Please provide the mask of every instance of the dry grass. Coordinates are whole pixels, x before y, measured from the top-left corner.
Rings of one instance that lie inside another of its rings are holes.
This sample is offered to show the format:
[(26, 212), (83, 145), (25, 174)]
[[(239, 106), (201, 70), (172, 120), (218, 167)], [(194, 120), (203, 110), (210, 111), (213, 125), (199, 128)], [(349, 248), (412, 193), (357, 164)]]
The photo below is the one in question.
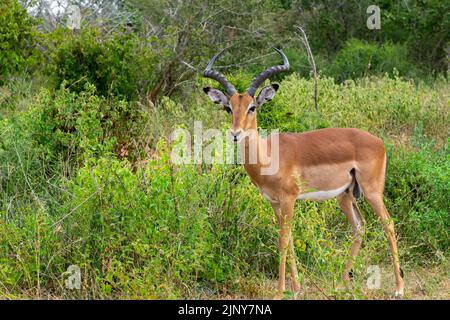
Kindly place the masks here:
[[(364, 286), (364, 288), (346, 289), (342, 284), (338, 284), (336, 288), (328, 287), (321, 282), (308, 280), (302, 284), (302, 291), (295, 295), (295, 297), (288, 293), (285, 299), (296, 300), (328, 300), (345, 299), (392, 300), (395, 287), (394, 275), (390, 266), (382, 268), (381, 288), (376, 290), (371, 290)], [(437, 267), (427, 268), (423, 267), (405, 272), (405, 294), (404, 299), (413, 300), (443, 300), (450, 299), (450, 276), (449, 269), (444, 265)], [(274, 296), (277, 283), (276, 279), (264, 279), (260, 281), (252, 280), (239, 279), (242, 292), (237, 294), (226, 294), (214, 295), (203, 289), (197, 298), (201, 299), (238, 300), (247, 300), (270, 299)], [(291, 287), (288, 279), (287, 290)]]

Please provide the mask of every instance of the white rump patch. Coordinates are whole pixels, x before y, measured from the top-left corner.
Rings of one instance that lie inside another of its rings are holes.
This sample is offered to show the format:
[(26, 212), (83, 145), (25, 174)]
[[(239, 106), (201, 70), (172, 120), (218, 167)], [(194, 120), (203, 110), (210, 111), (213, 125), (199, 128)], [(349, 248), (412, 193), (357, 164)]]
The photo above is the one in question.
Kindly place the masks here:
[(297, 198), (298, 199), (305, 200), (322, 201), (326, 200), (331, 199), (339, 195), (343, 192), (350, 186), (352, 182), (349, 182), (349, 183), (337, 189), (328, 190), (324, 191), (318, 191), (300, 194)]

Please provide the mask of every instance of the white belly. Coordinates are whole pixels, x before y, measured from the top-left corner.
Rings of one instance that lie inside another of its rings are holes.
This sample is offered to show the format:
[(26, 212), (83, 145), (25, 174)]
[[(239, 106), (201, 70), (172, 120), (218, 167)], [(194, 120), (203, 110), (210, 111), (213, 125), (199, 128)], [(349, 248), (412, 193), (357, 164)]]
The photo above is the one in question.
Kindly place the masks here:
[(351, 182), (349, 182), (349, 183), (339, 188), (330, 190), (322, 191), (316, 191), (307, 193), (303, 193), (298, 196), (297, 199), (305, 200), (322, 201), (326, 200), (331, 199), (339, 195), (347, 189), (351, 184)]

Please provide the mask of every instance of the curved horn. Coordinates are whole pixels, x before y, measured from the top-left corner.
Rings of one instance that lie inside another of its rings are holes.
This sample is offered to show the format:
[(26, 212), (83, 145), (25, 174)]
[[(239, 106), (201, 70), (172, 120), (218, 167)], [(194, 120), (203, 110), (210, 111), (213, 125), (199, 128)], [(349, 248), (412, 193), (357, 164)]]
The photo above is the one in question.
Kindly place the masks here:
[(274, 47), (273, 49), (277, 51), (279, 53), (283, 60), (283, 65), (274, 66), (267, 69), (261, 73), (256, 77), (255, 77), (247, 91), (248, 94), (253, 97), (256, 92), (256, 91), (267, 78), (274, 74), (286, 71), (289, 69), (289, 62), (287, 58), (282, 51)]
[(211, 69), (214, 64), (219, 57), (224, 51), (225, 50), (221, 50), (218, 54), (211, 59), (203, 73), (203, 76), (215, 80), (221, 84), (226, 90), (228, 95), (231, 96), (236, 93), (236, 90), (232, 84), (227, 80), (225, 76), (218, 72)]

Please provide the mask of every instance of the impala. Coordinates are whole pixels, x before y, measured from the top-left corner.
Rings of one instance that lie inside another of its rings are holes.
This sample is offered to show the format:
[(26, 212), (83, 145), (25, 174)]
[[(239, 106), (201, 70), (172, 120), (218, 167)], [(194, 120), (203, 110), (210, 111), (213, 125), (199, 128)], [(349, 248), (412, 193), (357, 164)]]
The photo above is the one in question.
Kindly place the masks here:
[(280, 231), (278, 244), (280, 253), (279, 275), (276, 299), (282, 298), (285, 287), (286, 259), (288, 258), (293, 289), (296, 293), (300, 290), (291, 227), (293, 218), (295, 201), (300, 198), (315, 201), (321, 201), (337, 197), (339, 205), (352, 226), (353, 239), (343, 276), (344, 282), (349, 283), (352, 264), (360, 248), (364, 231), (364, 221), (357, 206), (356, 199), (364, 195), (383, 225), (392, 253), (396, 284), (395, 297), (402, 298), (404, 289), (403, 274), (399, 262), (394, 225), (384, 204), (383, 196), (387, 159), (383, 141), (367, 132), (353, 128), (327, 128), (304, 133), (278, 133), (278, 169), (273, 175), (261, 174), (262, 168), (268, 165), (267, 158), (263, 161), (263, 151), (271, 155), (272, 146), (271, 139), (260, 137), (257, 132), (257, 109), (272, 99), (279, 88), (279, 84), (270, 84), (261, 89), (260, 93), (255, 96), (257, 90), (271, 75), (289, 70), (289, 61), (282, 51), (275, 48), (283, 60), (283, 64), (266, 69), (255, 78), (245, 93), (238, 93), (232, 84), (219, 72), (212, 70), (214, 64), (223, 51), (214, 56), (205, 69), (203, 76), (216, 80), (225, 88), (226, 93), (214, 88), (206, 87), (204, 91), (214, 103), (222, 105), (232, 116), (231, 135), (247, 154), (252, 143), (256, 145), (256, 161), (250, 163), (248, 155), (244, 159), (244, 167), (252, 182), (272, 206), (278, 221)]

